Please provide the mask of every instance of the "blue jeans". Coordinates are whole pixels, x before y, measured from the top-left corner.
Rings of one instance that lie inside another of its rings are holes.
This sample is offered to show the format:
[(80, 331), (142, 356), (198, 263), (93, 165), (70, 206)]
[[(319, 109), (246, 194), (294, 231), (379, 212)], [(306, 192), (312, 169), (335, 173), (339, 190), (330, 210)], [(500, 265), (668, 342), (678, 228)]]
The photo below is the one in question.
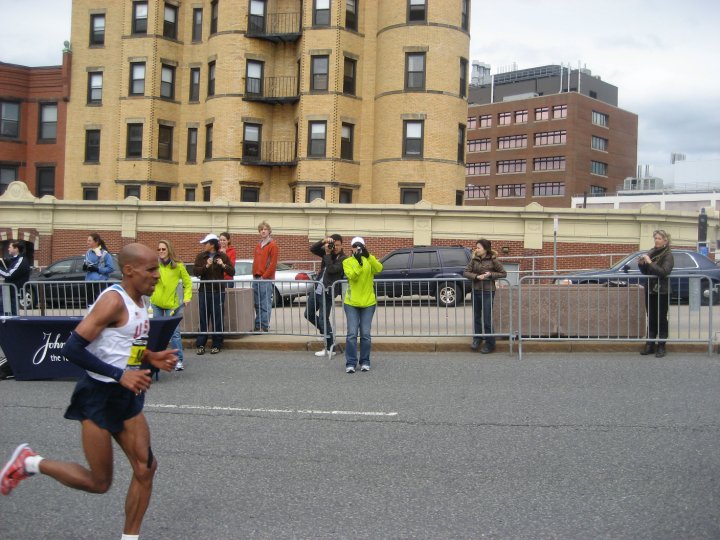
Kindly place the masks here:
[(222, 348), (224, 337), (222, 333), (224, 330), (224, 317), (223, 310), (225, 290), (223, 285), (215, 283), (202, 286), (199, 293), (199, 305), (200, 333), (196, 339), (196, 346), (198, 347), (206, 345), (208, 338), (208, 322), (212, 323), (213, 328), (212, 341), (213, 347)]
[[(180, 325), (178, 324), (170, 339), (169, 345), (171, 349), (178, 349), (177, 356), (179, 362), (183, 362), (184, 355), (180, 329)], [(152, 303), (153, 315), (159, 317), (183, 316), (184, 304), (181, 304), (177, 309), (168, 309), (162, 308)]]
[(333, 301), (330, 290), (322, 294), (312, 294), (308, 295), (305, 313), (305, 318), (321, 332), (326, 337), (326, 349), (330, 350), (334, 343), (333, 331), (330, 322), (330, 314), (332, 309)]
[(347, 324), (347, 338), (345, 350), (346, 366), (351, 366), (356, 367), (358, 362), (357, 349), (357, 345), (358, 329), (360, 334), (360, 365), (370, 365), (371, 340), (371, 330), (372, 320), (376, 309), (376, 305), (360, 308), (344, 304), (344, 308)]
[[(493, 333), (492, 318), (494, 291), (481, 291), (473, 290), (474, 331), (475, 337), (484, 337), (486, 343), (490, 347), (494, 347), (496, 343), (495, 336), (489, 335)], [(484, 336), (479, 335), (484, 333)]]
[(273, 282), (269, 280), (253, 280), (252, 285), (254, 295), (255, 317), (255, 330), (263, 329), (268, 331), (271, 313), (274, 290)]

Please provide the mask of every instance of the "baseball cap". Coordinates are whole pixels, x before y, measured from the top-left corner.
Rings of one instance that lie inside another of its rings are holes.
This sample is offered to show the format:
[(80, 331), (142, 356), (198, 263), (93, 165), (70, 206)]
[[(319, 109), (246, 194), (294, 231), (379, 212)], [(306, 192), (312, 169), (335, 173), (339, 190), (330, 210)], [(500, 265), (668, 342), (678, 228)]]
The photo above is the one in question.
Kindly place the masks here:
[(212, 240), (216, 240), (217, 241), (219, 240), (218, 236), (212, 233), (208, 233), (199, 243), (204, 244)]
[(365, 242), (363, 238), (358, 236), (356, 237), (354, 237), (351, 242), (351, 246), (355, 246), (358, 243), (363, 245), (364, 247), (365, 243)]

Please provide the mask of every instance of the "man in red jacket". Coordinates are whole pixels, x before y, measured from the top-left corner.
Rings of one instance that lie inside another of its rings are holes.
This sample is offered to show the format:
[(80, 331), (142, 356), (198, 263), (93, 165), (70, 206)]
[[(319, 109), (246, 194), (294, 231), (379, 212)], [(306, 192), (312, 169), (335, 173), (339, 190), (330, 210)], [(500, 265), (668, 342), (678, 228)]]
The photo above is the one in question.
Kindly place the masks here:
[(275, 273), (277, 265), (279, 252), (278, 247), (271, 235), (272, 230), (269, 224), (264, 221), (257, 226), (260, 234), (260, 240), (254, 250), (252, 273), (254, 281), (252, 285), (254, 294), (255, 318), (255, 331), (268, 332), (273, 298)]

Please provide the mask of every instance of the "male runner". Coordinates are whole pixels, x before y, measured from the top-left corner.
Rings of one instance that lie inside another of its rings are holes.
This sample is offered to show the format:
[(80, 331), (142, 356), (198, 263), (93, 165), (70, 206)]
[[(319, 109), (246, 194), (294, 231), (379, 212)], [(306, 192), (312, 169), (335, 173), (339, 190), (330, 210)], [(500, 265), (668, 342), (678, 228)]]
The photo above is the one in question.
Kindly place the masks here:
[(20, 445), (0, 473), (1, 494), (7, 495), (23, 480), (39, 472), (73, 488), (93, 493), (106, 493), (111, 484), (113, 473), (113, 453), (111, 437), (120, 445), (132, 466), (133, 474), (126, 499), (123, 540), (137, 539), (151, 495), (153, 479), (157, 464), (150, 447), (150, 431), (143, 411), (144, 393), (151, 385), (150, 369), (140, 369), (141, 362), (171, 372), (177, 361), (176, 350), (150, 351), (145, 349), (149, 330), (147, 306), (142, 296), (151, 294), (159, 278), (157, 254), (145, 245), (135, 243), (124, 246), (118, 258), (123, 275), (121, 284), (112, 286), (103, 291), (89, 312), (72, 333), (62, 350), (63, 355), (86, 370), (86, 374), (77, 384), (64, 417), (81, 421), (81, 434), (84, 452), (89, 468), (76, 463), (56, 461), (45, 459), (33, 452), (27, 444)]

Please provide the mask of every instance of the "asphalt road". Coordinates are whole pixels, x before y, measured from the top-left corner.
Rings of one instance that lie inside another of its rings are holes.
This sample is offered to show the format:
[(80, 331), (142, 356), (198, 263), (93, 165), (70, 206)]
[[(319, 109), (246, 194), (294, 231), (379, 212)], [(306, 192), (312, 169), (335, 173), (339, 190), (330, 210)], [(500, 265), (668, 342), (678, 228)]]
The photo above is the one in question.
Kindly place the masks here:
[[(148, 394), (146, 411), (153, 433), (153, 447), (160, 464), (141, 539), (450, 538), (539, 538), (687, 539), (720, 538), (720, 356), (673, 354), (662, 360), (628, 353), (573, 355), (526, 353), (522, 362), (509, 355), (377, 353), (370, 373), (345, 375), (342, 356), (318, 360), (310, 353), (226, 351), (217, 356), (186, 356), (186, 372), (163, 376)], [(0, 497), (0, 538), (18, 540), (120, 538), (129, 469), (122, 455), (116, 452), (116, 482), (106, 495), (90, 495), (70, 490), (41, 475), (23, 482), (10, 497)], [(78, 424), (61, 418), (74, 383), (0, 381), (0, 453), (8, 456), (16, 444), (27, 441), (45, 457), (82, 461)]]

